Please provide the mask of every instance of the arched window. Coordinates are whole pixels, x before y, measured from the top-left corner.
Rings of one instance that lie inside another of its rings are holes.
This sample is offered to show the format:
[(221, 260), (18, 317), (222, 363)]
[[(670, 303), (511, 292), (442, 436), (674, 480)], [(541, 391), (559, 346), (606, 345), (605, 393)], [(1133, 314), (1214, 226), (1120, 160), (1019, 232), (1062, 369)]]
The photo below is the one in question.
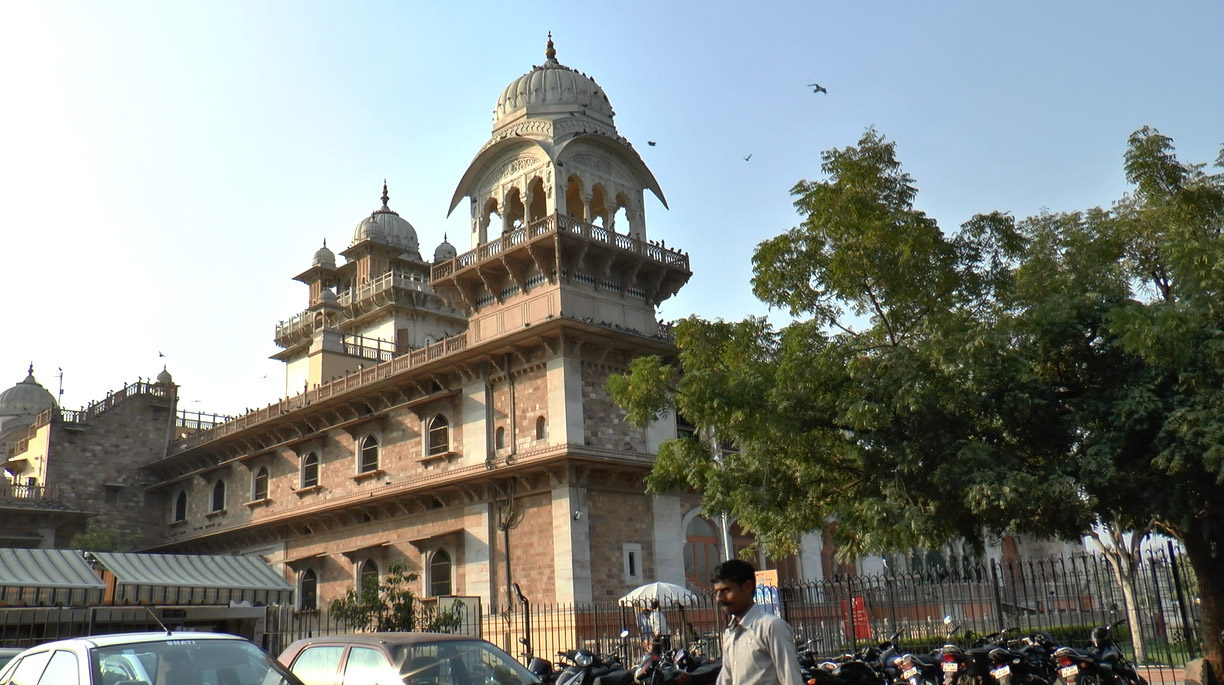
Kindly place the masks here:
[(187, 510), (187, 494), (185, 490), (180, 490), (175, 499), (172, 517), (173, 522), (178, 522), (185, 521)]
[(299, 606), (300, 610), (311, 611), (317, 610), (318, 606), (318, 598), (317, 591), (318, 581), (316, 572), (312, 569), (307, 569), (301, 574), (300, 581), (300, 589), (299, 593), (300, 601)]
[(699, 516), (692, 519), (686, 530), (686, 541), (684, 547), (684, 562), (687, 585), (690, 589), (699, 590), (708, 589), (713, 568), (719, 561), (719, 550), (713, 526), (706, 520)]
[(360, 565), (358, 576), (358, 588), (363, 589), (371, 585), (376, 586), (379, 582), (379, 569), (377, 564), (373, 559), (369, 559)]
[(303, 488), (316, 487), (319, 483), (319, 458), (314, 452), (310, 452), (302, 459), (300, 475), (300, 486)]
[(379, 468), (379, 446), (377, 437), (373, 435), (369, 435), (361, 442), (361, 448), (358, 473), (366, 473), (374, 471)]
[(224, 480), (218, 480), (214, 486), (212, 491), (211, 508), (211, 512), (219, 512), (225, 510), (226, 488)]
[(427, 455), (434, 455), (443, 454), (450, 451), (449, 432), (449, 423), (446, 417), (442, 414), (438, 414), (430, 421), (428, 429), (428, 442)]
[(546, 436), (546, 420), (544, 416), (538, 416), (535, 422), (535, 440), (544, 440)]
[(253, 478), (251, 499), (254, 501), (260, 501), (268, 498), (268, 487), (269, 473), (267, 467), (260, 467), (256, 472)]
[(431, 556), (429, 564), (429, 596), (444, 596), (452, 594), (452, 585), (451, 580), (452, 566), (451, 557), (445, 549), (439, 549)]
[(499, 450), (504, 449), (506, 445), (506, 432), (504, 427), (500, 426), (496, 428), (495, 435), (495, 448)]

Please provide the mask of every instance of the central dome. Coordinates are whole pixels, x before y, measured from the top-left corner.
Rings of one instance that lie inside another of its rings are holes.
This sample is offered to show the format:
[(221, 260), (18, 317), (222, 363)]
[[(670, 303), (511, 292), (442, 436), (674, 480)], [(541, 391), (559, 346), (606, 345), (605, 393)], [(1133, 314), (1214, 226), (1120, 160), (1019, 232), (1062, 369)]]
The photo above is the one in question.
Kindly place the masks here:
[(32, 363), (27, 376), (23, 381), (0, 393), (0, 416), (33, 416), (55, 405), (55, 397), (36, 381), (33, 375)]
[[(419, 255), (418, 240), (416, 232), (410, 223), (388, 207), (389, 196), (387, 186), (384, 181), (382, 200), (383, 204), (355, 227), (351, 245), (355, 245), (367, 239), (397, 247), (410, 254)], [(316, 259), (320, 256), (316, 252)]]
[(556, 114), (575, 114), (582, 113), (608, 124), (613, 124), (614, 112), (607, 96), (599, 85), (591, 78), (571, 68), (560, 64), (555, 58), (556, 53), (550, 36), (547, 46), (545, 63), (534, 68), (508, 85), (499, 96), (495, 109), (494, 120), (494, 130), (520, 112), (526, 116)]

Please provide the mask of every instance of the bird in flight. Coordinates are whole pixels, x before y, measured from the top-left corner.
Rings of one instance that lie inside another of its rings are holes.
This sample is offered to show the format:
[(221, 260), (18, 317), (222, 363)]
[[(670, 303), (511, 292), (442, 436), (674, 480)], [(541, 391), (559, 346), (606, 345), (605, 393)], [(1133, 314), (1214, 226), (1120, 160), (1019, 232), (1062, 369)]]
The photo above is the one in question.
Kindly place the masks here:
[(159, 350), (158, 356), (159, 354), (159, 358), (163, 358), (166, 356), (161, 352)]
[(751, 160), (752, 154), (751, 152), (750, 154), (749, 154), (743, 158), (746, 162)]
[(650, 141), (648, 140), (647, 142), (648, 146), (656, 146), (656, 141)]
[(813, 93), (827, 93), (827, 89), (819, 84), (815, 83), (811, 83), (807, 85), (813, 89)]

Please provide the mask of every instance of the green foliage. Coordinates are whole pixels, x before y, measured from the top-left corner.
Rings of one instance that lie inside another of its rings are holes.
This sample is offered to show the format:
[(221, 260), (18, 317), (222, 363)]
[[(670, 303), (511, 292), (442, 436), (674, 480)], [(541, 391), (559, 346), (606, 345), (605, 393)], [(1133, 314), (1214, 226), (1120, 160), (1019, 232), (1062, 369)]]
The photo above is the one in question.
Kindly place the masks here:
[(698, 435), (664, 443), (647, 486), (656, 493), (687, 487), (701, 492), (706, 513), (728, 512), (775, 556), (794, 550), (797, 536), (836, 519), (833, 535), (844, 557), (941, 544), (956, 535), (978, 543), (1001, 530), (1075, 540), (1102, 519), (1130, 529), (1159, 529), (1183, 541), (1202, 587), (1205, 631), (1215, 635), (1224, 625), (1224, 583), (1204, 580), (1224, 564), (1224, 230), (1224, 177), (1178, 160), (1170, 139), (1147, 127), (1130, 136), (1125, 171), (1136, 190), (1111, 207), (1017, 219), (999, 212), (975, 216), (950, 237), (914, 206), (915, 182), (900, 168), (894, 144), (869, 129), (856, 145), (823, 153), (824, 181), (801, 181), (792, 190), (802, 224), (760, 245), (754, 256), (754, 292), (763, 302), (789, 311), (798, 320), (777, 331), (762, 319), (728, 322), (689, 318), (676, 325), (677, 358), (643, 360), (608, 386), (637, 426), (675, 409), (700, 429)]
[(452, 632), (460, 627), (463, 618), (462, 603), (457, 603), (448, 610), (439, 612), (430, 607), (423, 606), (410, 588), (410, 584), (418, 580), (418, 574), (409, 571), (405, 565), (397, 562), (389, 565), (387, 573), (377, 582), (368, 582), (359, 589), (349, 588), (342, 597), (332, 600), (328, 607), (332, 617), (345, 622), (356, 629), (370, 631), (403, 631)]
[(91, 520), (87, 525), (86, 530), (73, 536), (68, 544), (70, 548), (84, 551), (107, 552), (125, 552), (131, 550), (130, 536), (110, 528), (103, 528)]

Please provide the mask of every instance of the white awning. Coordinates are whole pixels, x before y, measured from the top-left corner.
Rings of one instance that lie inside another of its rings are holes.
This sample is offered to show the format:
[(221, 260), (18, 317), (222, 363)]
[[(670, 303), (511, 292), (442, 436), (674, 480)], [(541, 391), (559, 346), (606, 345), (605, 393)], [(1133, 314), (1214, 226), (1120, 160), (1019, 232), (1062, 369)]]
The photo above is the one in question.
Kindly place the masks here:
[(84, 606), (100, 603), (106, 586), (78, 550), (0, 548), (0, 603), (12, 606)]
[(88, 553), (100, 566), (114, 575), (116, 584), (115, 603), (140, 602), (190, 604), (219, 604), (235, 602), (246, 602), (254, 604), (277, 604), (291, 601), (293, 586), (261, 559), (254, 557), (223, 555), (188, 555), (94, 552)]

